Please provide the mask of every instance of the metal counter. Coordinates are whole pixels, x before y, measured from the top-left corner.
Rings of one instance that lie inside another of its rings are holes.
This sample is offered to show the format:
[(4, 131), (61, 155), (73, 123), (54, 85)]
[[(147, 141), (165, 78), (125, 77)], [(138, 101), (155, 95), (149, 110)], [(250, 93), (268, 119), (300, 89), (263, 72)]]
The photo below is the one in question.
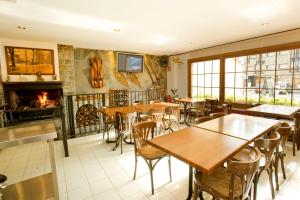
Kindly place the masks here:
[(51, 166), (52, 173), (47, 174), (32, 178), (12, 185), (7, 186), (3, 191), (3, 200), (17, 199), (26, 200), (38, 200), (59, 199), (58, 190), (58, 184), (57, 179), (55, 158), (54, 145), (54, 139), (58, 136), (53, 122), (45, 121), (39, 121), (37, 122), (33, 122), (26, 124), (17, 126), (13, 126), (4, 128), (0, 128), (0, 149), (6, 148), (18, 145), (36, 142), (41, 141), (48, 141)]

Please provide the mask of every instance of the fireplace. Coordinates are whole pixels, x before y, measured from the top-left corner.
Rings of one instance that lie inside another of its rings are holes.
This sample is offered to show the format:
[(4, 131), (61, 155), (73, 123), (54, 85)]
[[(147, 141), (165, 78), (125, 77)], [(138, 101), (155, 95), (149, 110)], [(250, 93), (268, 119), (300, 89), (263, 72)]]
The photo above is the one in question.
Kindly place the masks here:
[(61, 100), (63, 95), (62, 86), (62, 82), (8, 82), (4, 83), (3, 82), (4, 96), (6, 102), (5, 111), (6, 109), (7, 118), (11, 124), (20, 121), (28, 121), (55, 117), (60, 115), (60, 108)]

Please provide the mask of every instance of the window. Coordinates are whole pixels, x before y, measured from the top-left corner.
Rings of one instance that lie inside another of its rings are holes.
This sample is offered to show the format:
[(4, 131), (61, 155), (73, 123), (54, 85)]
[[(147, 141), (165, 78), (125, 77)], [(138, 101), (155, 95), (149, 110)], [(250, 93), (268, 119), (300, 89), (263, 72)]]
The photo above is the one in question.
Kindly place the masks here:
[(220, 73), (220, 60), (208, 60), (210, 61), (193, 62), (191, 65), (191, 79), (192, 97), (201, 98), (210, 98), (219, 99), (219, 95)]
[(300, 105), (300, 49), (287, 50), (274, 52), (269, 52), (260, 54), (237, 57), (229, 58), (225, 58), (225, 101), (243, 103), (264, 103), (268, 104), (295, 105)]

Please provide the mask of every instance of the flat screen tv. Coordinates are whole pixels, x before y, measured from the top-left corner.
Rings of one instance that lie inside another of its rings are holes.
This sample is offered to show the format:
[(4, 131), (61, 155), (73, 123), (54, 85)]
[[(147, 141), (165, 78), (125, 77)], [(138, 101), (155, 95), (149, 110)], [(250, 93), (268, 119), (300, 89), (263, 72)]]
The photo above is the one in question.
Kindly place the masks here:
[(117, 55), (117, 64), (118, 72), (135, 72), (135, 73), (139, 72), (143, 72), (144, 59), (143, 55), (137, 54), (126, 53), (118, 52)]

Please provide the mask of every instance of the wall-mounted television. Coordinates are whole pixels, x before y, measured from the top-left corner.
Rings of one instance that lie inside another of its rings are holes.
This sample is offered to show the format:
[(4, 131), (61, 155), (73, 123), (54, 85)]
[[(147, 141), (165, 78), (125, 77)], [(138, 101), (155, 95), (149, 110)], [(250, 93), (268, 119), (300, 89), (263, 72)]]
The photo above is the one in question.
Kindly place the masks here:
[(119, 52), (117, 54), (117, 66), (118, 72), (133, 72), (137, 73), (139, 72), (143, 72), (144, 59), (143, 55), (139, 54), (136, 54)]

